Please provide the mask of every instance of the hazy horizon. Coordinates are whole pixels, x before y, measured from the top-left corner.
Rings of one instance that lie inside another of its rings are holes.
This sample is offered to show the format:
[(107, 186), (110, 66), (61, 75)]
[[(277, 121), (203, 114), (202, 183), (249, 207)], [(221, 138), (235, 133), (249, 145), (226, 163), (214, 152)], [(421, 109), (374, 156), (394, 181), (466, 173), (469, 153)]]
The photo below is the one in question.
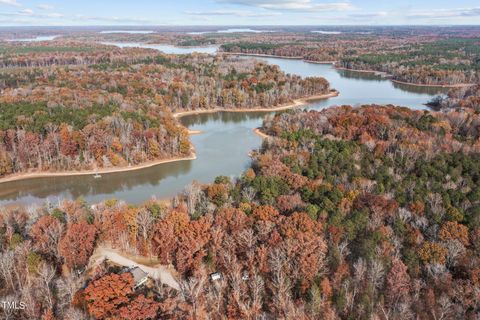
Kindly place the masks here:
[(0, 26), (119, 26), (280, 26), (332, 26), (349, 25), (373, 26), (458, 25), (480, 25), (480, 7), (478, 1), (468, 0), (460, 0), (455, 2), (443, 0), (427, 0), (423, 1), (401, 0), (394, 2), (382, 2), (370, 0), (336, 0), (331, 1), (315, 0), (240, 0), (162, 1), (140, 0), (135, 2), (106, 0), (107, 1), (96, 1), (68, 2), (56, 0), (47, 1), (27, 0), (0, 0)]

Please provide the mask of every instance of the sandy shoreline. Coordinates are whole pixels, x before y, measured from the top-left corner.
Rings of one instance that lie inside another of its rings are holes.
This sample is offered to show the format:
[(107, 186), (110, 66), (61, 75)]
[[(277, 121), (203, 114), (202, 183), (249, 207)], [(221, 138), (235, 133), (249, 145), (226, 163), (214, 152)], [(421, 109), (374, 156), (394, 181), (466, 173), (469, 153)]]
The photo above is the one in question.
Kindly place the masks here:
[(204, 132), (200, 130), (188, 130), (188, 134), (191, 135), (196, 135), (201, 134)]
[(308, 63), (315, 64), (326, 64), (335, 65), (336, 62), (337, 64), (337, 61), (319, 61), (309, 60), (303, 59), (303, 61)]
[(267, 139), (272, 137), (266, 134), (261, 131), (261, 128), (256, 128), (252, 130), (254, 131), (253, 132), (257, 135), (261, 137), (263, 139)]
[(416, 83), (414, 84), (398, 80), (391, 79), (391, 81), (395, 83), (409, 85), (421, 87), (429, 87), (448, 88), (456, 88), (469, 87), (474, 85), (476, 84), (469, 84), (465, 83), (459, 84), (454, 84), (450, 85), (444, 84), (418, 84)]
[[(37, 172), (17, 173), (0, 179), (0, 184), (16, 181), (52, 177), (62, 177), (87, 175), (116, 173), (139, 170), (167, 163), (182, 161), (194, 160), (197, 158), (194, 149), (192, 149), (191, 155), (183, 158), (176, 158), (164, 159), (156, 161), (150, 161), (139, 165), (124, 167), (117, 167), (94, 170), (67, 171), (55, 172)], [(219, 108), (208, 110), (189, 111), (176, 113), (173, 116), (179, 118), (188, 115), (205, 113), (226, 112), (272, 112), (290, 109), (304, 105), (310, 101), (324, 99), (340, 95), (338, 91), (333, 91), (327, 94), (312, 96), (295, 100), (292, 103), (274, 108), (237, 109), (233, 110)], [(203, 133), (201, 130), (188, 130), (189, 135), (194, 135)]]
[(287, 57), (289, 56), (280, 56), (276, 55), (260, 54), (246, 53), (226, 52), (220, 51), (216, 53), (219, 54), (231, 55), (244, 56), (263, 57), (277, 58), (293, 60), (303, 60), (303, 57), (301, 56)]
[(181, 161), (195, 160), (197, 158), (196, 154), (193, 150), (191, 155), (186, 157), (165, 159), (154, 161), (150, 161), (139, 165), (124, 167), (117, 167), (94, 170), (69, 171), (55, 172), (41, 172), (19, 173), (8, 176), (4, 178), (0, 178), (0, 184), (8, 182), (41, 178), (56, 177), (78, 176), (100, 174), (106, 174), (123, 172), (140, 170), (143, 169), (148, 168), (162, 164)]
[[(370, 70), (352, 69), (341, 67), (335, 67), (335, 69), (340, 70), (356, 72), (361, 73), (366, 73), (373, 74), (384, 77), (388, 79), (392, 76), (387, 73), (382, 71)], [(416, 84), (411, 84), (414, 85)]]
[(294, 108), (305, 105), (312, 101), (326, 99), (338, 96), (340, 93), (335, 90), (334, 91), (321, 95), (316, 95), (304, 98), (296, 99), (291, 103), (283, 105), (273, 108), (265, 108), (261, 107), (248, 109), (230, 109), (220, 108), (197, 110), (187, 111), (175, 113), (173, 117), (179, 118), (190, 115), (205, 114), (221, 112), (239, 113), (250, 112), (273, 112), (286, 110)]

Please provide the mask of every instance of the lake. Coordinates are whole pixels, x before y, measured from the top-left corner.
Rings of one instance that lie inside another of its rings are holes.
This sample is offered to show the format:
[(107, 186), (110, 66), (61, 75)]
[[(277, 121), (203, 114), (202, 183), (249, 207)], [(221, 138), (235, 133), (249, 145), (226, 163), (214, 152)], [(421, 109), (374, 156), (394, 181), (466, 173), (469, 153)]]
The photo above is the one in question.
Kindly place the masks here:
[(152, 30), (105, 30), (98, 33), (103, 34), (118, 34), (116, 33), (125, 34), (152, 34), (156, 32)]
[(51, 36), (37, 36), (33, 38), (28, 38), (10, 39), (6, 41), (13, 42), (36, 42), (47, 41), (51, 41), (58, 37), (57, 35), (53, 35)]
[[(58, 177), (34, 179), (0, 184), (0, 205), (41, 203), (47, 199), (53, 203), (62, 198), (74, 199), (82, 197), (89, 202), (98, 202), (106, 199), (115, 198), (136, 204), (146, 201), (153, 197), (159, 198), (168, 198), (182, 191), (187, 184), (194, 180), (206, 183), (212, 182), (216, 176), (222, 175), (237, 177), (250, 165), (249, 151), (260, 147), (262, 139), (253, 133), (253, 129), (260, 126), (264, 117), (269, 113), (262, 112), (236, 113), (220, 112), (212, 114), (189, 115), (180, 119), (183, 124), (193, 130), (202, 130), (202, 134), (191, 136), (197, 155), (197, 160), (168, 163), (136, 171), (106, 174), (100, 179), (95, 179), (91, 176)], [(285, 72), (304, 76), (323, 76), (330, 82), (332, 87), (340, 91), (340, 96), (311, 103), (305, 108), (318, 110), (334, 105), (358, 105), (371, 103), (400, 105), (416, 109), (425, 109), (425, 103), (445, 89), (398, 84), (371, 74), (337, 70), (330, 65), (308, 63), (301, 60), (293, 60), (277, 58), (261, 58), (269, 63), (279, 65)], [(165, 47), (169, 50), (178, 50), (174, 46), (166, 46), (146, 45), (145, 47), (159, 49)], [(188, 48), (194, 51), (202, 48)]]
[(190, 54), (195, 52), (199, 53), (214, 54), (218, 51), (218, 46), (214, 46), (192, 47), (181, 47), (165, 44), (145, 44), (133, 42), (101, 42), (102, 44), (109, 45), (113, 45), (122, 48), (126, 48), (131, 47), (138, 48), (138, 47), (158, 50), (168, 54)]

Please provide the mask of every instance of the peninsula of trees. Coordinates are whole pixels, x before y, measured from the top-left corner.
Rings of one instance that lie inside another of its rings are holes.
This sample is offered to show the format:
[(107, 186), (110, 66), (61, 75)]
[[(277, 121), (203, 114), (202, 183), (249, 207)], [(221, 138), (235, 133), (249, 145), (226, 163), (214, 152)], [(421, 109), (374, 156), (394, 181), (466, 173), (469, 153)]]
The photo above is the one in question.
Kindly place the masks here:
[(402, 33), (392, 28), (383, 33), (377, 30), (367, 33), (341, 33), (332, 35), (312, 33), (274, 33), (255, 35), (243, 35), (234, 41), (225, 39), (220, 47), (222, 51), (230, 53), (259, 54), (298, 58), (315, 62), (334, 62), (336, 67), (354, 70), (378, 72), (385, 73), (394, 80), (413, 84), (430, 85), (442, 85), (451, 86), (478, 83), (480, 79), (480, 38), (478, 29), (460, 29), (446, 30), (428, 28), (424, 29), (420, 28)]
[(303, 78), (285, 74), (276, 66), (239, 58), (196, 54), (183, 56), (162, 54), (155, 50), (131, 48), (127, 49), (70, 41), (60, 41), (35, 44), (9, 44), (2, 48), (0, 55), (0, 176), (31, 171), (56, 171), (87, 170), (135, 165), (150, 161), (188, 156), (192, 153), (187, 131), (174, 117), (174, 113), (215, 109), (233, 110), (238, 109), (270, 108), (291, 104), (295, 99), (324, 94), (330, 91), (328, 82), (322, 78)]
[(465, 88), (458, 88), (450, 90), (446, 96), (438, 96), (428, 103), (428, 106), (438, 111), (439, 110), (447, 111), (453, 109), (461, 110), (464, 109), (476, 112), (476, 113), (480, 112), (480, 85), (476, 83), (476, 85)]

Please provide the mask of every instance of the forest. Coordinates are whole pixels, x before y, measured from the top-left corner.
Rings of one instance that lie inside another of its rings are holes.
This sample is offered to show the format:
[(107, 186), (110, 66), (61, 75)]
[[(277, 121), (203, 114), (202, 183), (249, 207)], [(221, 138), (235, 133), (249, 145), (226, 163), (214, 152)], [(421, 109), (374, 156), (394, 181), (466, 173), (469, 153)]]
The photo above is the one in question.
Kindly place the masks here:
[[(266, 118), (260, 131), (268, 135), (260, 149), (252, 153), (252, 165), (239, 178), (217, 177), (211, 185), (193, 182), (169, 202), (151, 201), (137, 207), (114, 199), (90, 206), (82, 200), (48, 203), (40, 209), (3, 209), (0, 214), (0, 295), (29, 302), (27, 308), (13, 315), (29, 319), (41, 313), (43, 319), (76, 319), (90, 317), (97, 319), (464, 319), (477, 319), (480, 306), (479, 284), (480, 224), (480, 115), (469, 109), (450, 109), (441, 113), (393, 106), (366, 105), (361, 107), (341, 106), (318, 111), (289, 110)], [(155, 258), (157, 263), (172, 267), (179, 286), (175, 288), (156, 280), (141, 287), (136, 287), (132, 274), (106, 262), (92, 266), (94, 252), (109, 246), (133, 255)]]
[(446, 34), (441, 32), (431, 34), (416, 30), (411, 33), (399, 34), (368, 35), (362, 34), (319, 35), (287, 33), (256, 36), (244, 36), (234, 41), (223, 43), (220, 47), (222, 51), (230, 53), (257, 54), (265, 54), (286, 57), (293, 57), (316, 62), (334, 62), (336, 67), (354, 70), (383, 72), (389, 75), (393, 80), (415, 84), (430, 85), (447, 85), (470, 84), (479, 83), (480, 57), (480, 40), (478, 32), (464, 34), (460, 31)]
[[(100, 42), (142, 42), (150, 44), (170, 44), (182, 47), (219, 45), (219, 51), (228, 53), (263, 54), (297, 58), (315, 62), (334, 62), (336, 67), (357, 70), (383, 72), (396, 81), (426, 85), (447, 85), (474, 84), (480, 81), (479, 71), (480, 65), (480, 29), (475, 26), (451, 26), (447, 28), (430, 26), (366, 27), (340, 27), (332, 28), (333, 34), (317, 32), (314, 27), (291, 27), (271, 27), (268, 32), (250, 33), (246, 32), (222, 33), (209, 28), (198, 34), (193, 34), (181, 28), (175, 28), (147, 34), (134, 34), (122, 33), (104, 34), (97, 31), (73, 30), (59, 36), (58, 41), (63, 42), (66, 50), (71, 47), (79, 51), (91, 50), (102, 51)], [(27, 44), (22, 48), (15, 44), (0, 48), (0, 52), (11, 52), (11, 46), (26, 53), (33, 51)], [(78, 63), (86, 63), (89, 57), (84, 52), (76, 57)], [(47, 58), (50, 48), (47, 42), (42, 47), (34, 50), (44, 51)], [(6, 59), (2, 64), (23, 63), (14, 58)], [(59, 55), (60, 60), (73, 59), (64, 53)], [(104, 52), (94, 58), (97, 60), (106, 58)], [(47, 63), (43, 61), (30, 61), (30, 63)]]
[(428, 101), (428, 106), (435, 110), (440, 111), (438, 110), (446, 111), (454, 109), (463, 110), (467, 110), (472, 111), (476, 113), (480, 112), (480, 85), (478, 84), (473, 86), (465, 88), (457, 88), (450, 90), (446, 96), (441, 95), (436, 97), (429, 102)]
[(183, 56), (162, 54), (155, 50), (134, 48), (122, 49), (104, 45), (58, 42), (22, 45), (7, 45), (0, 55), (0, 113), (0, 176), (30, 171), (52, 171), (89, 170), (100, 168), (129, 166), (151, 161), (189, 156), (192, 152), (187, 130), (174, 117), (174, 113), (212, 109), (238, 109), (271, 108), (290, 103), (296, 99), (330, 92), (329, 82), (322, 78), (303, 78), (285, 74), (277, 67), (246, 59), (196, 54)]

